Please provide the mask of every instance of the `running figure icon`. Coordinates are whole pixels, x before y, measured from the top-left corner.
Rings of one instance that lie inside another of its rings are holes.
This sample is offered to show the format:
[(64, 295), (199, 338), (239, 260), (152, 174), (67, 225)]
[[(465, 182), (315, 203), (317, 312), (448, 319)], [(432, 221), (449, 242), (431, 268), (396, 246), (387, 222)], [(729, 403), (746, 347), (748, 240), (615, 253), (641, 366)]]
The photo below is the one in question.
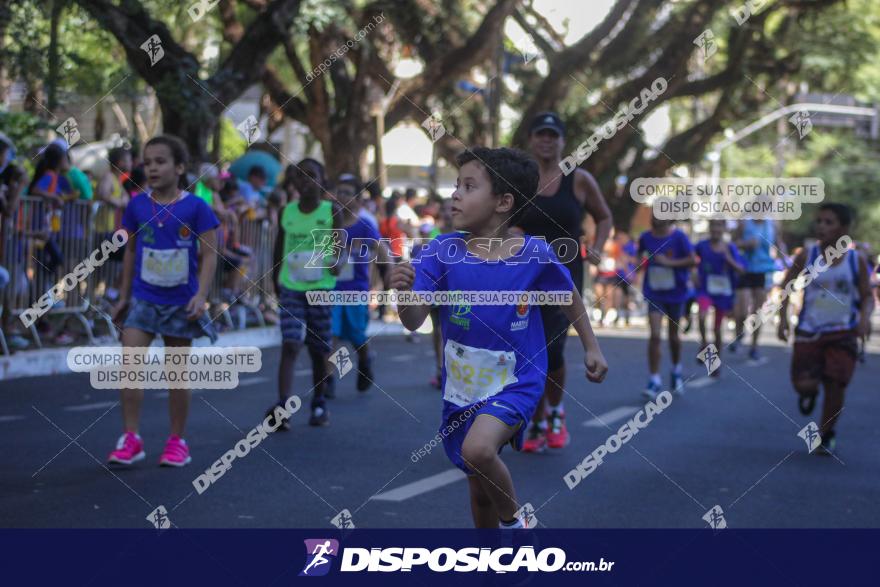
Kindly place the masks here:
[[(330, 560), (323, 555), (336, 555), (336, 549), (330, 544), (336, 540), (324, 540), (326, 541), (315, 544), (315, 546), (311, 553), (312, 559), (303, 570), (301, 574), (304, 575), (308, 575), (310, 570), (330, 562)], [(328, 569), (320, 569), (324, 572), (318, 573), (321, 575), (325, 575)]]

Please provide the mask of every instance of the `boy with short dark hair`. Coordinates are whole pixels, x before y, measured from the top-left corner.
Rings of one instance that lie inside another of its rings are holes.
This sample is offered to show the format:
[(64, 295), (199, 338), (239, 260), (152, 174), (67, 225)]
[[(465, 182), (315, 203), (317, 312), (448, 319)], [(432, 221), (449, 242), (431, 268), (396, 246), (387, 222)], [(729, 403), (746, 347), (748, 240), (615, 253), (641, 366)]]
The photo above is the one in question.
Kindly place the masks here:
[[(855, 370), (858, 348), (858, 338), (868, 333), (874, 305), (870, 284), (870, 273), (864, 257), (851, 247), (852, 239), (849, 234), (853, 214), (846, 205), (826, 202), (819, 207), (813, 228), (819, 243), (798, 253), (782, 284), (783, 289), (802, 273), (811, 275), (803, 291), (804, 298), (796, 329), (791, 368), (791, 377), (795, 390), (799, 395), (799, 408), (805, 416), (813, 411), (821, 384), (825, 393), (820, 427), (821, 444), (818, 454), (831, 455), (835, 448), (835, 425), (844, 406), (844, 394)], [(788, 318), (788, 297), (784, 296), (780, 307), (778, 337), (787, 342), (790, 329)]]
[[(499, 457), (500, 449), (509, 442), (519, 451), (526, 428), (542, 396), (547, 370), (547, 352), (540, 314), (527, 303), (500, 305), (461, 305), (440, 305), (444, 352), (442, 379), (444, 405), (441, 431), (447, 455), (453, 463), (468, 474), (473, 519), (477, 528), (523, 528), (523, 521), (517, 518), (518, 505), (510, 473)], [(519, 235), (510, 230), (526, 202), (537, 193), (538, 165), (524, 153), (509, 149), (473, 148), (458, 156), (459, 178), (452, 198), (451, 221), (458, 232), (442, 235), (426, 244), (412, 262), (394, 266), (391, 283), (392, 288), (422, 292), (496, 292), (501, 291), (531, 293), (563, 291), (571, 295), (571, 303), (561, 307), (574, 326), (585, 351), (586, 376), (592, 382), (602, 382), (608, 367), (591, 328), (585, 309), (569, 275), (545, 240)], [(431, 304), (400, 305), (400, 319), (410, 331), (419, 327), (430, 312)], [(448, 259), (454, 249), (460, 258)]]
[[(362, 190), (360, 181), (353, 174), (343, 174), (337, 180), (334, 196), (340, 211), (339, 223), (341, 252), (335, 290), (370, 292), (370, 270), (373, 260), (383, 263), (389, 263), (390, 259), (385, 246), (380, 241), (380, 234), (370, 221), (360, 215), (361, 205), (360, 195)], [(356, 387), (359, 392), (366, 392), (374, 383), (374, 375), (368, 343), (367, 330), (369, 323), (369, 304), (340, 304), (332, 307), (332, 330), (334, 338), (350, 342), (355, 349), (358, 357), (358, 371)], [(328, 376), (326, 395), (331, 398), (335, 396), (335, 377), (331, 369)]]
[[(331, 306), (310, 303), (306, 292), (334, 289), (338, 272), (336, 252), (327, 250), (321, 235), (338, 228), (339, 216), (334, 210), (332, 203), (324, 198), (327, 182), (323, 165), (312, 159), (303, 159), (297, 168), (293, 180), (301, 199), (287, 204), (281, 215), (273, 258), (273, 278), (278, 298), (282, 343), (279, 367), (279, 405), (284, 405), (292, 393), (296, 357), (304, 345), (307, 349), (312, 363), (313, 391), (309, 424), (313, 426), (325, 426), (329, 424), (329, 416), (324, 397), (327, 375), (327, 361), (332, 349)], [(281, 430), (289, 430), (289, 419), (276, 426)], [(266, 414), (273, 417), (275, 405)]]

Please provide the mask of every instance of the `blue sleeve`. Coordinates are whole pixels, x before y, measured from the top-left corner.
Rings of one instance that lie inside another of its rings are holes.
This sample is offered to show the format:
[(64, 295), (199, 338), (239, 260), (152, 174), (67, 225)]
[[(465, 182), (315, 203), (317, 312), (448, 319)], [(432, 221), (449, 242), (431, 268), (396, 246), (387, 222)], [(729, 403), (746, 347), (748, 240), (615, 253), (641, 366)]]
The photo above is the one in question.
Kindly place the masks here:
[(74, 191), (71, 183), (69, 179), (64, 175), (59, 175), (57, 187), (57, 193), (62, 194), (69, 194)]
[(553, 261), (552, 263), (542, 264), (542, 270), (533, 286), (539, 291), (572, 291), (575, 287), (569, 271), (567, 268), (557, 261)]
[(365, 224), (365, 228), (366, 236), (377, 241), (381, 239), (381, 235), (377, 229), (374, 225), (367, 221), (363, 224)]
[(744, 266), (746, 262), (742, 256), (736, 245), (730, 242), (730, 249), (731, 255), (735, 261)]
[(45, 174), (35, 183), (34, 187), (44, 192), (48, 192), (49, 187), (51, 183), (52, 178), (49, 174)]
[(682, 258), (686, 257), (694, 252), (694, 245), (684, 232), (679, 231), (679, 248)]
[(550, 262), (545, 262), (540, 264), (541, 269), (533, 286), (539, 291), (570, 291), (575, 288), (574, 283), (571, 277), (569, 270), (559, 262), (551, 247), (547, 244), (547, 260)]
[(219, 221), (211, 208), (202, 200), (198, 197), (197, 202), (197, 210), (194, 231), (197, 235), (199, 235), (215, 228), (219, 225)]
[(136, 199), (132, 199), (125, 207), (122, 218), (122, 225), (131, 236), (138, 231), (139, 227), (134, 210)]

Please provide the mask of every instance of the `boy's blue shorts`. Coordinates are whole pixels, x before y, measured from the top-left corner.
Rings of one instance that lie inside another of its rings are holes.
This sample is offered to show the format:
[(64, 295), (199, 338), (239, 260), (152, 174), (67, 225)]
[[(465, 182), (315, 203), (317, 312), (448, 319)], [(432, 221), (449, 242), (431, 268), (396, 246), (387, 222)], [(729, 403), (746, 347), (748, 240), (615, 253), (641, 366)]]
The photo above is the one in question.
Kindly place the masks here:
[[(509, 444), (517, 451), (521, 450), (526, 427), (526, 422), (521, 414), (510, 404), (497, 396), (493, 396), (481, 407), (472, 406), (455, 414), (448, 419), (440, 429), (440, 433), (443, 438), (443, 446), (448, 457), (453, 464), (470, 476), (475, 474), (465, 463), (462, 457), (462, 447), (470, 427), (479, 415), (486, 414), (497, 419), (507, 426), (511, 428), (514, 433)], [(502, 451), (503, 445), (498, 452)]]
[(367, 329), (369, 322), (369, 309), (367, 305), (340, 305), (332, 307), (331, 319), (333, 336), (339, 339), (348, 341), (356, 347), (362, 346), (367, 340)]

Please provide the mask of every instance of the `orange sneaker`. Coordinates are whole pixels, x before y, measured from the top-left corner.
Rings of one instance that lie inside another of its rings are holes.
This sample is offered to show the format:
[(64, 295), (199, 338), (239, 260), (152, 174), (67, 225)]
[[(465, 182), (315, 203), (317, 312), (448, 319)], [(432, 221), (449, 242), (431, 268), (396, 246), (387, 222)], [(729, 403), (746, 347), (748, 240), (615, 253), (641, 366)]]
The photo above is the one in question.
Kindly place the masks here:
[(548, 418), (550, 425), (546, 435), (547, 445), (551, 448), (556, 449), (563, 448), (569, 444), (570, 440), (570, 436), (565, 425), (565, 414), (553, 410)]
[(546, 450), (547, 442), (545, 431), (536, 425), (532, 424), (528, 432), (522, 448), (522, 452), (535, 453), (543, 452)]

